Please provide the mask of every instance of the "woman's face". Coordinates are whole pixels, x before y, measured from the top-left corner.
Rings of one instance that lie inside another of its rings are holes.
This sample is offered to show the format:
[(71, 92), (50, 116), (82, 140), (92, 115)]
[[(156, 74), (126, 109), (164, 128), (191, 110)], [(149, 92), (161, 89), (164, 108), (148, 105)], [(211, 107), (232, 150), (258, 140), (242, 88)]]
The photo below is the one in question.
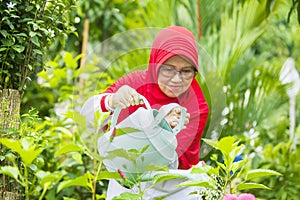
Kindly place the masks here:
[(193, 79), (196, 73), (194, 66), (186, 59), (182, 57), (178, 56), (174, 56), (169, 59), (160, 67), (158, 75), (158, 84), (161, 90), (169, 97), (177, 97), (184, 93), (190, 86)]

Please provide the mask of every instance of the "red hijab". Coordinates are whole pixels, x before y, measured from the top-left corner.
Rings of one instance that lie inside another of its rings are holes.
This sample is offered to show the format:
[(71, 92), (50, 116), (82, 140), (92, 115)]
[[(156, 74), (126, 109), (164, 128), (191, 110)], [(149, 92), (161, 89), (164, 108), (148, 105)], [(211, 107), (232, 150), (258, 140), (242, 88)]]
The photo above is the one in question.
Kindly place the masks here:
[[(191, 115), (190, 122), (184, 130), (177, 134), (178, 146), (176, 151), (177, 151), (179, 158), (179, 169), (188, 169), (199, 162), (199, 158), (200, 142), (207, 119), (209, 110), (201, 89), (195, 78), (193, 80), (189, 89), (178, 97), (172, 98), (165, 95), (160, 89), (157, 83), (158, 79), (158, 71), (160, 66), (170, 58), (176, 55), (183, 56), (189, 59), (198, 71), (198, 55), (195, 38), (190, 31), (182, 27), (176, 26), (170, 26), (160, 31), (156, 37), (153, 43), (147, 70), (141, 71), (136, 71), (126, 75), (117, 80), (113, 85), (106, 90), (107, 93), (115, 93), (122, 85), (127, 85), (135, 89), (139, 93), (147, 98), (152, 108), (158, 109), (163, 105), (171, 103), (177, 103), (186, 108), (188, 113)], [(139, 106), (132, 106), (123, 110), (119, 118), (120, 121), (129, 114), (134, 112)]]

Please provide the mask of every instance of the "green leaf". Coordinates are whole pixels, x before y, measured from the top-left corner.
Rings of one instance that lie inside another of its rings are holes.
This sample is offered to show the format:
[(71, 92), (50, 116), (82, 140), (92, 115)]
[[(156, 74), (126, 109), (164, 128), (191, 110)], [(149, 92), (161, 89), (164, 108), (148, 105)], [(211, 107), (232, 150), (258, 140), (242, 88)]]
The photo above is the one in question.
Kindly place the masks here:
[(113, 200), (136, 200), (140, 198), (141, 196), (141, 194), (134, 194), (129, 192), (125, 192), (123, 193), (119, 196), (118, 197), (114, 197)]
[(240, 169), (246, 164), (248, 160), (246, 159), (236, 162), (232, 163), (232, 164), (231, 168), (233, 173), (234, 173)]
[(24, 33), (20, 33), (15, 35), (18, 35), (16, 36), (26, 37), (28, 36)]
[(116, 136), (119, 136), (125, 134), (137, 132), (140, 132), (141, 130), (129, 127), (124, 127), (126, 128), (120, 128), (116, 129)]
[(37, 49), (33, 49), (33, 52), (39, 55), (43, 55), (43, 52)]
[(72, 155), (72, 158), (78, 162), (79, 164), (83, 164), (82, 157), (80, 153), (76, 152)]
[(40, 44), (37, 36), (33, 36), (35, 37), (31, 37), (30, 40), (32, 43), (39, 47), (40, 47)]
[(7, 40), (8, 39), (4, 40), (2, 40), (0, 41), (4, 44), (0, 46), (5, 46), (9, 47), (13, 46), (15, 42), (14, 37), (13, 39)]
[(254, 169), (256, 170), (252, 170), (248, 171), (246, 178), (246, 180), (248, 180), (261, 177), (270, 176), (274, 176), (272, 175), (278, 176), (282, 176), (282, 174), (277, 172), (273, 170), (265, 169)]
[(183, 178), (185, 177), (179, 174), (157, 174), (159, 175), (155, 175), (153, 179), (153, 184), (156, 184), (160, 182), (173, 179)]
[(76, 122), (78, 126), (83, 128), (86, 129), (86, 120), (85, 116), (81, 114), (78, 112), (68, 112), (64, 115), (67, 117), (73, 120), (75, 121), (73, 122)]
[(63, 197), (63, 200), (78, 200), (76, 199), (67, 197)]
[(76, 144), (72, 144), (72, 143), (70, 144), (66, 144), (56, 151), (55, 155), (53, 156), (57, 157), (63, 154), (71, 152), (79, 152), (83, 151), (82, 147)]
[(237, 146), (233, 144), (236, 140), (236, 138), (231, 136), (228, 137), (225, 137), (221, 139), (218, 143), (217, 149), (218, 149), (225, 155), (229, 155), (232, 150)]
[(218, 170), (217, 169), (212, 167), (208, 165), (204, 165), (206, 166), (197, 167), (193, 167), (191, 170), (191, 174), (195, 174), (208, 173), (215, 173), (213, 172)]
[(5, 30), (0, 30), (0, 33), (6, 38), (8, 34), (9, 33)]
[(58, 171), (53, 172), (49, 173), (51, 172), (46, 172), (41, 170), (36, 173), (36, 175), (40, 180), (42, 185), (49, 183), (55, 183), (59, 182), (62, 178), (64, 174), (62, 173), (64, 172)]
[(101, 200), (106, 199), (106, 194), (105, 193), (100, 195), (98, 194), (96, 194), (96, 200)]
[(111, 172), (105, 171), (101, 171), (97, 178), (97, 180), (110, 179), (119, 179), (120, 177), (119, 173), (117, 172)]
[(138, 154), (130, 153), (129, 153), (124, 149), (116, 149), (114, 150), (109, 152), (107, 157), (105, 158), (108, 159), (112, 159), (116, 157), (120, 157), (124, 158), (133, 162), (135, 162), (138, 156)]
[(22, 151), (22, 149), (20, 144), (18, 140), (16, 140), (5, 138), (0, 138), (0, 143), (1, 143), (10, 149), (20, 154)]
[(5, 156), (0, 156), (0, 162), (4, 161), (5, 160)]
[(146, 145), (140, 150), (141, 155), (142, 154), (150, 147), (150, 144)]
[(20, 156), (22, 160), (26, 165), (30, 165), (35, 158), (43, 151), (43, 148), (40, 148), (35, 150), (35, 145), (32, 145), (29, 140), (28, 138), (23, 138), (22, 141), (22, 145), (21, 147), (20, 141), (6, 138), (0, 138), (0, 143), (1, 143), (10, 149), (18, 153)]
[(55, 131), (59, 131), (64, 134), (65, 134), (64, 137), (70, 137), (70, 138), (74, 135), (72, 133), (69, 129), (62, 127), (55, 127), (54, 131), (55, 129)]
[(270, 188), (262, 184), (254, 183), (243, 183), (238, 185), (238, 190), (254, 189), (264, 189), (271, 190)]
[(57, 192), (60, 192), (62, 189), (73, 186), (77, 186), (88, 187), (89, 185), (89, 183), (88, 174), (84, 174), (84, 175), (71, 180), (64, 181), (59, 184), (57, 190)]
[(73, 58), (71, 53), (67, 52), (66, 52), (63, 58), (65, 63), (66, 63), (67, 67), (74, 69), (77, 67), (77, 61), (74, 59)]
[(178, 185), (181, 186), (195, 186), (209, 188), (214, 188), (215, 186), (212, 182), (211, 180), (207, 181), (190, 181), (184, 182)]
[(0, 168), (0, 174), (4, 174), (9, 176), (15, 179), (16, 180), (18, 180), (19, 174), (20, 176), (19, 171), (17, 167), (8, 166), (4, 166)]
[(40, 156), (40, 153), (45, 149), (40, 148), (40, 149), (35, 150), (32, 148), (27, 151), (23, 151), (20, 155), (23, 161), (26, 165), (30, 165), (33, 161), (33, 159), (34, 161), (39, 154)]
[(229, 154), (237, 145), (233, 143), (236, 141), (236, 138), (231, 136), (226, 136), (228, 137), (221, 138), (221, 140), (220, 141), (208, 139), (201, 139), (205, 142), (211, 146), (219, 150), (225, 155), (229, 155)]

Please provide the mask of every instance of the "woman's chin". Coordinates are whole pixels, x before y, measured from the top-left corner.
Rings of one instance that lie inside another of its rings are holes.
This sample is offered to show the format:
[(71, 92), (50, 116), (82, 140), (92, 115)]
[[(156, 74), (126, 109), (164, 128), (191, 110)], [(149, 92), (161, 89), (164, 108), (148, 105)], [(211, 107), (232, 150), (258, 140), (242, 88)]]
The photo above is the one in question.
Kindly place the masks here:
[(171, 98), (175, 98), (179, 96), (180, 96), (181, 92), (177, 91), (169, 90), (165, 92), (164, 92), (167, 96)]

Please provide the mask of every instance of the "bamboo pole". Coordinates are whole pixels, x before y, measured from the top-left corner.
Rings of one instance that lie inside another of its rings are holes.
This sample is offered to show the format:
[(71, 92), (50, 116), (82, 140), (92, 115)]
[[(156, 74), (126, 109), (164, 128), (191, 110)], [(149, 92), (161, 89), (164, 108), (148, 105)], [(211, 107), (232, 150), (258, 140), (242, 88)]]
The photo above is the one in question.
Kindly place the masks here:
[[(83, 36), (81, 52), (82, 56), (80, 62), (80, 68), (83, 68), (85, 65), (86, 60), (86, 56), (88, 41), (89, 27), (89, 23), (90, 23), (89, 19), (85, 19), (84, 23), (83, 32)], [(80, 76), (79, 81), (79, 87), (82, 88), (84, 87), (84, 81), (83, 77)]]

